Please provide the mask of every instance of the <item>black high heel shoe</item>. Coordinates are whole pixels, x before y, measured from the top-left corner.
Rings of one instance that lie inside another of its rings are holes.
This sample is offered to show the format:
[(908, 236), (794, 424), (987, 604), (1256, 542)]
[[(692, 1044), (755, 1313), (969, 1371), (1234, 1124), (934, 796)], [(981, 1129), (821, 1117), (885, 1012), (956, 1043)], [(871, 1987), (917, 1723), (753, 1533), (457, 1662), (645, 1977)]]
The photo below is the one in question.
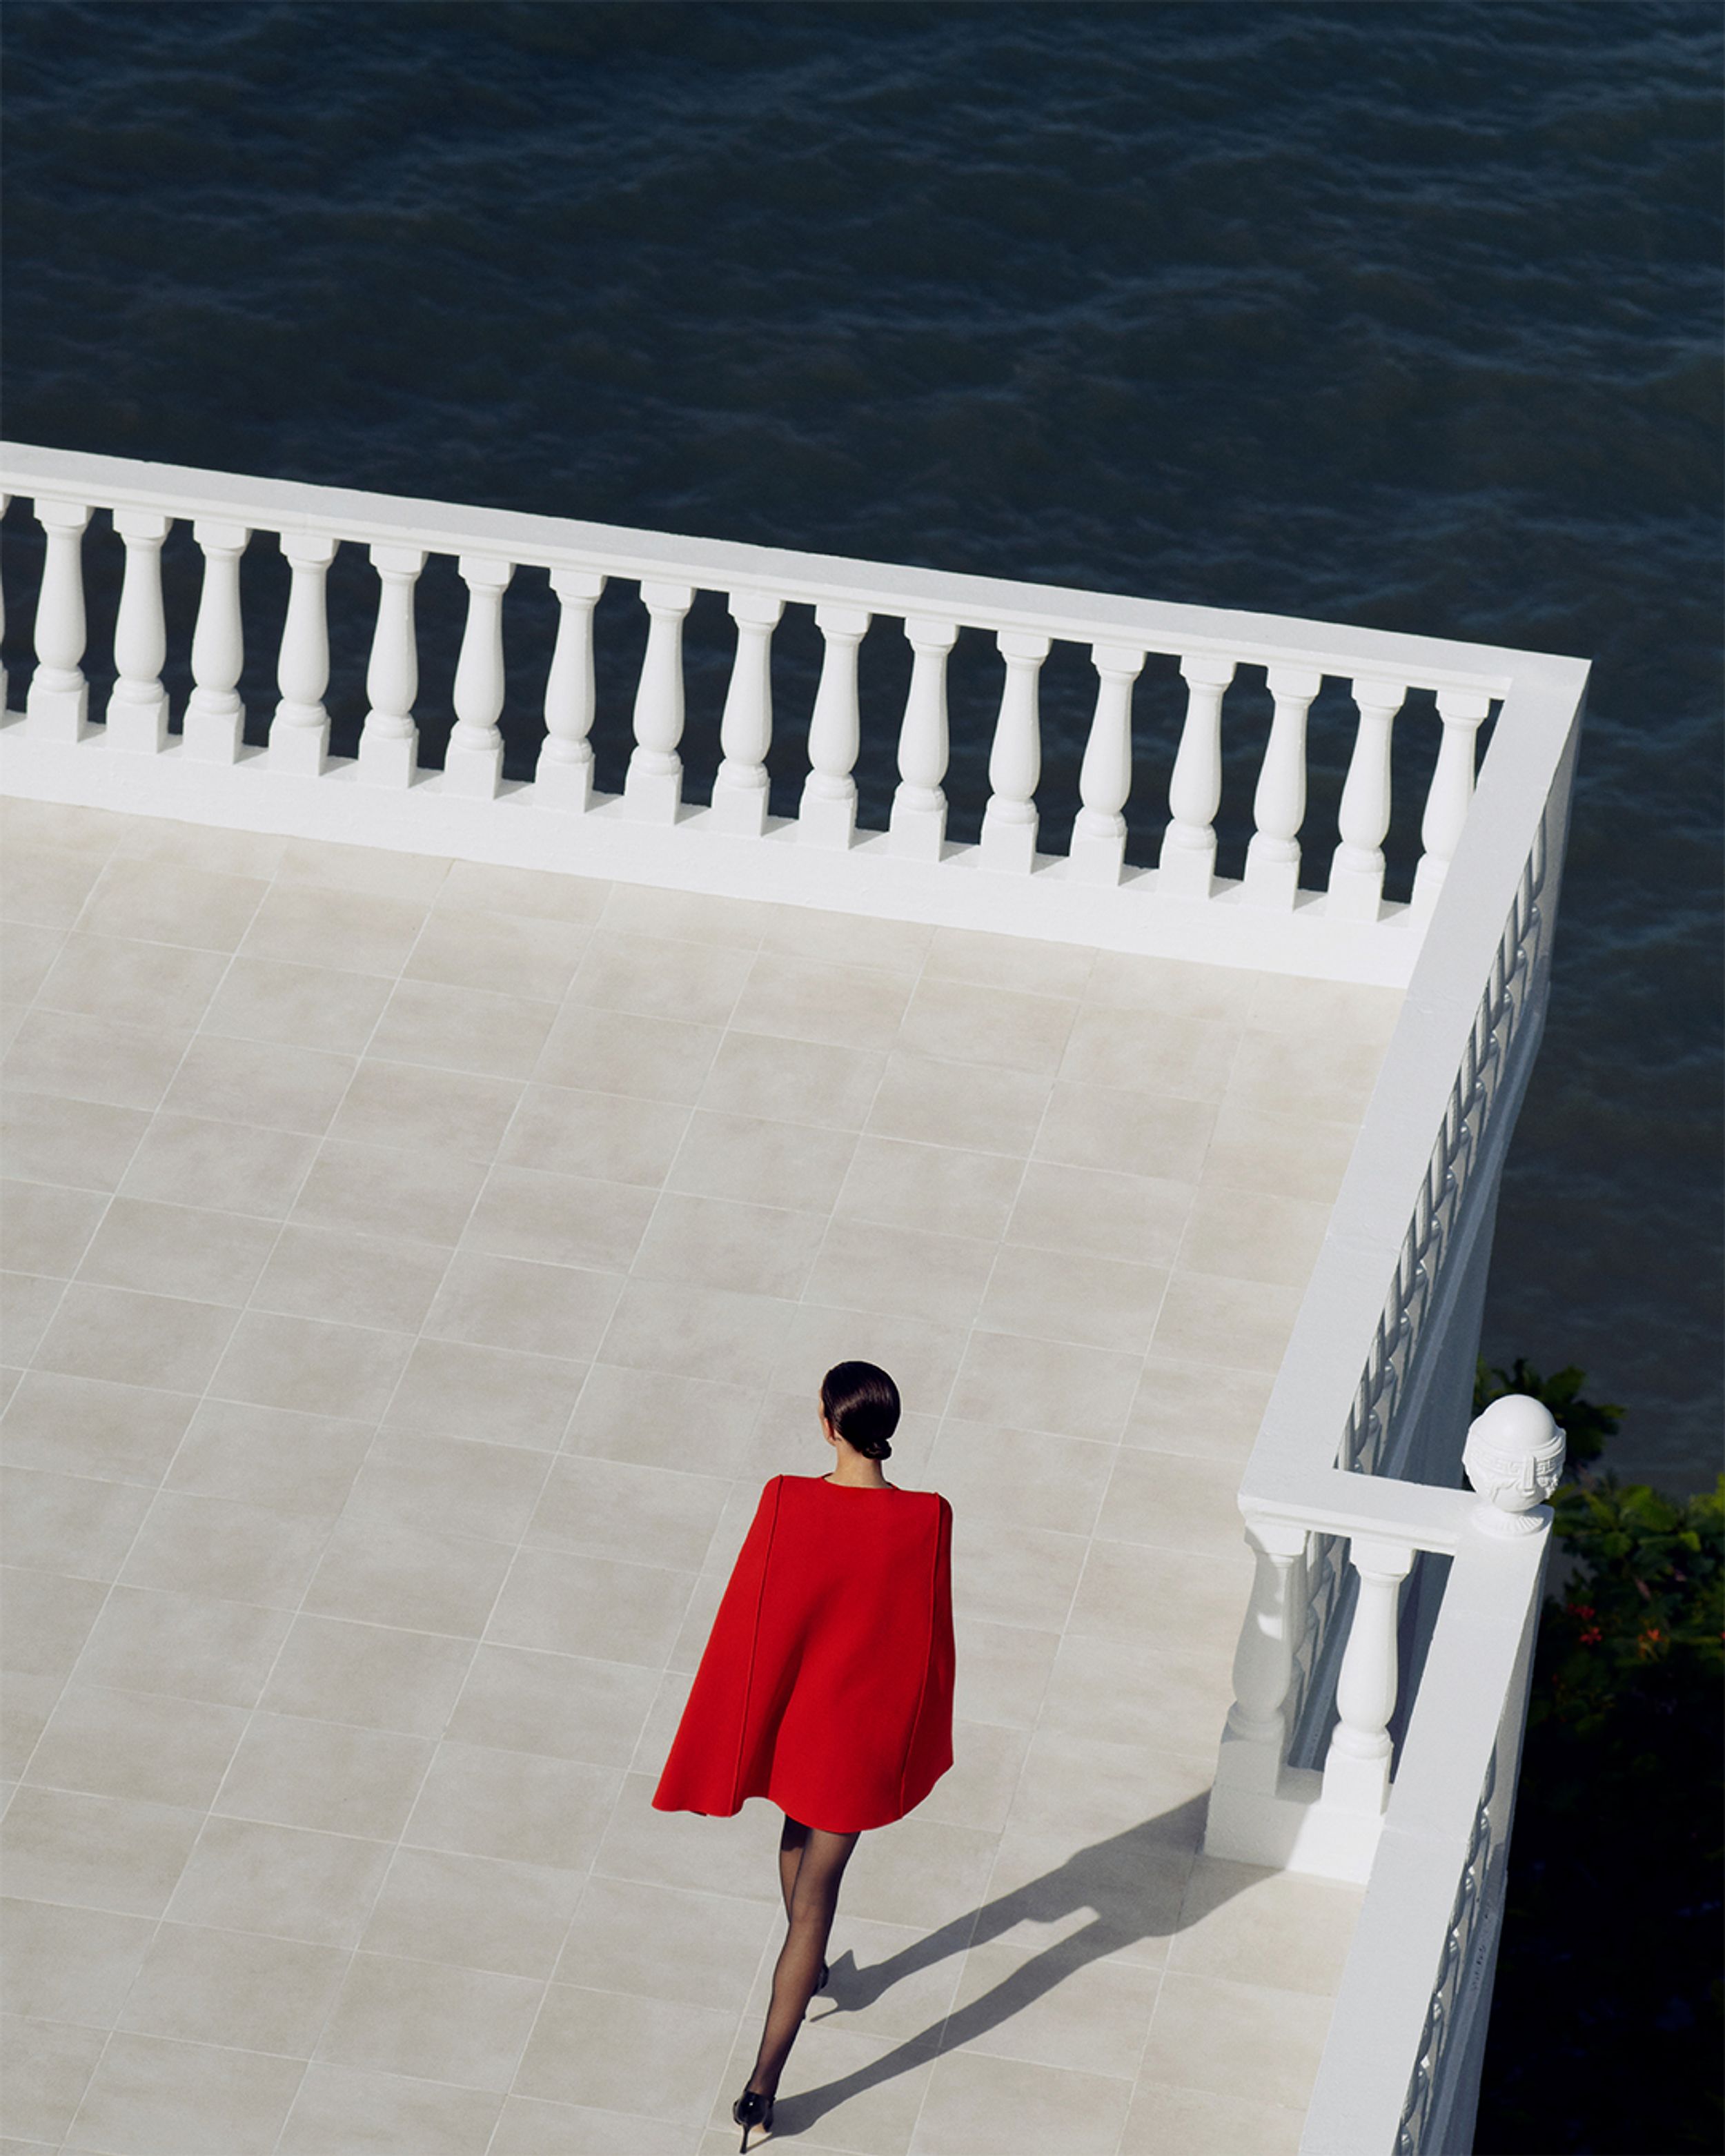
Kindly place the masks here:
[(732, 2107), (733, 2120), (742, 2128), (741, 2148), (742, 2156), (747, 2156), (752, 2132), (758, 2126), (767, 2135), (771, 2133), (773, 2122), (774, 2098), (747, 2088)]
[(829, 1966), (824, 1960), (820, 1966), (814, 1989), (816, 1994), (822, 1993), (827, 1989), (829, 1974)]

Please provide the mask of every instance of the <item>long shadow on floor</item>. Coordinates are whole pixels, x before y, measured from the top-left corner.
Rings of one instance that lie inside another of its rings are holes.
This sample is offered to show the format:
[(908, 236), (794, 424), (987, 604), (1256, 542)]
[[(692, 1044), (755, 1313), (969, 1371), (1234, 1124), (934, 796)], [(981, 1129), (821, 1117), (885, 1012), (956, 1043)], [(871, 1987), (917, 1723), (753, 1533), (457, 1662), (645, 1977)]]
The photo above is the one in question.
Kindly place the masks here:
[(930, 2060), (971, 2043), (1050, 1992), (1081, 1968), (1145, 1938), (1171, 1936), (1178, 1928), (1184, 1882), (1203, 1823), (1207, 1799), (1200, 1797), (1078, 1852), (1056, 1869), (957, 1918), (882, 1963), (859, 1969), (848, 1953), (834, 1964), (829, 1988), (835, 2013), (865, 2007), (904, 1977), (1005, 1934), (1022, 1921), (1047, 1925), (1088, 1910), (1092, 1920), (1029, 1959), (997, 1985), (852, 2074), (781, 2099), (776, 2128), (780, 2135), (805, 2131), (839, 2103)]

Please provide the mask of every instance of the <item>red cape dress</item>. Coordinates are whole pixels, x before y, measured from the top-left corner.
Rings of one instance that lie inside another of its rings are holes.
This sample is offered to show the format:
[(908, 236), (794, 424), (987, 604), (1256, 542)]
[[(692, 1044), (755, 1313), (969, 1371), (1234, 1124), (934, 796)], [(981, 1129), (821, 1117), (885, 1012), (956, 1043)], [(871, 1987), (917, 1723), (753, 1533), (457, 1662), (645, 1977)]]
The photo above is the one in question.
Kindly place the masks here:
[(951, 1732), (954, 1662), (950, 1579), (951, 1507), (934, 1492), (847, 1487), (819, 1477), (780, 1476), (768, 1482), (723, 1598), (653, 1801), (655, 1809), (732, 1816), (750, 1796), (765, 1796), (802, 1825), (840, 1833), (877, 1827), (900, 1819), (921, 1801), (952, 1762)]

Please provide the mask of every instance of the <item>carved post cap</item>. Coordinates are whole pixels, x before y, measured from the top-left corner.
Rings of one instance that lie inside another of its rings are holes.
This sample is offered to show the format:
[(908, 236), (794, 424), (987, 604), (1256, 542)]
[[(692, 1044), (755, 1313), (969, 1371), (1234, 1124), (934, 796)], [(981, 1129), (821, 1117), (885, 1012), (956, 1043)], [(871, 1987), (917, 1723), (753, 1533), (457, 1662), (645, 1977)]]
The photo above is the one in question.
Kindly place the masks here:
[(1483, 1530), (1507, 1537), (1538, 1532), (1543, 1523), (1533, 1513), (1554, 1491), (1562, 1474), (1565, 1449), (1565, 1436), (1545, 1406), (1528, 1394), (1507, 1394), (1491, 1403), (1471, 1425), (1462, 1457), (1468, 1481), (1481, 1499), (1475, 1520)]

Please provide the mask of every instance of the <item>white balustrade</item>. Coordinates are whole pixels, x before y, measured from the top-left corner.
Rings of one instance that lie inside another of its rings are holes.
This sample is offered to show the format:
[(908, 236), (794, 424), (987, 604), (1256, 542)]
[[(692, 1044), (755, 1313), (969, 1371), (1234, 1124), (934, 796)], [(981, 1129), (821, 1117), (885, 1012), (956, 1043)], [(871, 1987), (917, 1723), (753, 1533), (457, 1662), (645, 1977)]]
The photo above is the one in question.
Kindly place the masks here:
[[(0, 662), (0, 717), (3, 717), (9, 711), (9, 681), (6, 667)], [(3, 590), (0, 590), (0, 645), (3, 645), (5, 623), (5, 612)], [(10, 495), (0, 491), (0, 517), (3, 517), (11, 499)]]
[(1007, 670), (988, 767), (990, 791), (979, 840), (983, 868), (1028, 875), (1035, 866), (1039, 819), (1034, 798), (1040, 778), (1041, 760), (1039, 691), (1040, 670), (1052, 646), (1047, 636), (1001, 631), (996, 639)]
[(448, 793), (486, 799), (495, 798), (501, 789), (504, 745), (498, 721), (504, 706), (506, 688), (501, 620), (501, 599), (514, 572), (511, 562), (489, 557), (462, 554), (456, 566), (469, 593), (466, 619), (457, 665), (452, 698), (455, 718), (446, 750), (442, 789)]
[(1324, 1768), (1323, 1803), (1327, 1809), (1380, 1816), (1387, 1802), (1393, 1748), (1388, 1726), (1395, 1707), (1399, 1680), (1399, 1619), (1400, 1585), (1411, 1568), (1414, 1553), (1409, 1544), (1357, 1537), (1350, 1543), (1350, 1560), (1358, 1576), (1357, 1599), (1337, 1686), (1337, 1717)]
[(769, 781), (765, 762), (772, 739), (771, 637), (783, 612), (783, 601), (752, 592), (732, 593), (728, 608), (737, 625), (737, 645), (720, 728), (722, 759), (714, 781), (711, 818), (715, 829), (759, 838), (766, 829)]
[(89, 732), (87, 684), (80, 668), (87, 635), (82, 569), (82, 536), (91, 511), (85, 503), (44, 498), (36, 503), (36, 516), (45, 533), (45, 557), (34, 625), (35, 668), (28, 693), (27, 709), (32, 733), (48, 741), (78, 742)]
[(160, 675), (167, 652), (161, 571), (161, 551), (171, 523), (167, 516), (146, 511), (116, 510), (113, 517), (114, 528), (125, 544), (125, 565), (115, 634), (116, 684), (106, 710), (106, 738), (110, 749), (154, 754), (167, 746), (168, 699)]
[(681, 645), (682, 623), (694, 599), (692, 586), (647, 582), (640, 586), (640, 596), (649, 614), (649, 634), (634, 707), (634, 747), (626, 775), (623, 806), (626, 814), (642, 821), (675, 824), (680, 806), (682, 766), (678, 750), (683, 732), (685, 707)]
[(379, 578), (378, 604), (367, 675), (367, 710), (358, 743), (357, 773), (362, 781), (403, 788), (412, 784), (417, 768), (418, 728), (413, 715), (418, 689), (418, 666), (414, 612), (415, 588), (427, 558), (423, 549), (374, 545), (369, 550), (369, 559)]
[(1302, 1527), (1276, 1520), (1248, 1518), (1247, 1539), (1255, 1557), (1255, 1575), (1249, 1608), (1240, 1632), (1233, 1667), (1234, 1700), (1228, 1714), (1217, 1776), (1218, 1784), (1246, 1794), (1276, 1794), (1289, 1737), (1286, 1713), (1303, 1612), (1307, 1536)]
[(553, 569), (550, 584), (559, 602), (559, 621), (545, 696), (547, 736), (536, 767), (536, 791), (542, 804), (567, 812), (586, 814), (593, 801), (594, 757), (589, 737), (596, 708), (593, 613), (607, 581), (603, 575), (587, 571)]
[(943, 788), (949, 753), (946, 673), (947, 656), (957, 639), (957, 628), (954, 622), (912, 617), (904, 625), (914, 654), (912, 673), (900, 733), (897, 759), (901, 781), (895, 793), (889, 825), (891, 851), (904, 857), (937, 863), (942, 857), (947, 806)]
[(1430, 914), (1461, 837), (1474, 791), (1476, 736), (1490, 708), (1490, 696), (1479, 690), (1440, 689), (1436, 701), (1442, 728), (1438, 757), (1428, 793), (1421, 828), (1423, 852), (1416, 872), (1411, 902), (1418, 914)]
[(1391, 815), (1391, 738), (1393, 724), (1408, 692), (1403, 682), (1357, 678), (1353, 685), (1360, 720), (1337, 816), (1341, 840), (1332, 855), (1327, 910), (1332, 918), (1375, 922), (1381, 915), (1385, 862), (1382, 847)]
[(1271, 666), (1267, 682), (1274, 700), (1273, 718), (1254, 801), (1255, 833), (1249, 844), (1242, 896), (1246, 903), (1287, 911), (1294, 907), (1298, 891), (1301, 851), (1298, 836), (1306, 814), (1307, 730), (1308, 708), (1322, 686), (1322, 675), (1306, 669)]
[(861, 608), (823, 604), (815, 609), (815, 620), (824, 639), (823, 664), (809, 726), (808, 750), (811, 767), (800, 801), (797, 836), (801, 843), (843, 850), (850, 847), (855, 832), (857, 792), (853, 773), (860, 747), (858, 658), (860, 642), (870, 625), (871, 615)]
[(284, 532), (280, 543), (291, 571), (291, 582), (278, 661), (279, 701), (268, 734), (271, 769), (300, 776), (319, 777), (328, 765), (329, 716), (322, 700), (329, 680), (329, 657), (326, 580), (339, 542), (319, 532)]
[(1096, 701), (1079, 776), (1080, 803), (1069, 854), (1069, 876), (1078, 881), (1116, 886), (1122, 878), (1127, 833), (1123, 811), (1131, 791), (1132, 773), (1132, 690), (1147, 655), (1142, 649), (1099, 644), (1092, 646), (1091, 659), (1099, 679)]
[(1209, 899), (1213, 891), (1216, 843), (1214, 820), (1220, 799), (1222, 778), (1220, 736), (1222, 699), (1235, 670), (1234, 661), (1206, 657), (1182, 659), (1180, 670), (1189, 686), (1188, 709), (1168, 790), (1171, 820), (1165, 832), (1159, 859), (1159, 887), (1165, 896)]
[(193, 687), (183, 718), (182, 753), (192, 760), (232, 765), (239, 759), (243, 742), (244, 706), (236, 690), (244, 660), (239, 563), (252, 535), (243, 525), (199, 520), (193, 524), (193, 536), (204, 557), (204, 572), (191, 652)]

